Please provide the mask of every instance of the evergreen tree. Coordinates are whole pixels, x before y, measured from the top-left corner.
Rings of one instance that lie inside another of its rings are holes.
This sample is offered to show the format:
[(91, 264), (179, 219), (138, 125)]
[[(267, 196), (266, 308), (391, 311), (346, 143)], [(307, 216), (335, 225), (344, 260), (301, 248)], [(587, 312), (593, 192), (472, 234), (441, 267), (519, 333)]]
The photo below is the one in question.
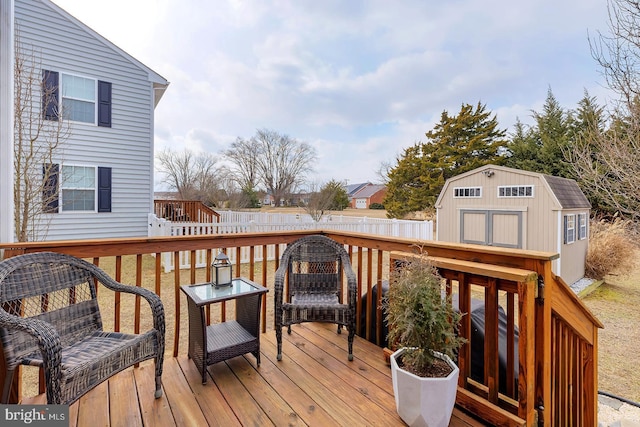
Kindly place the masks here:
[(321, 188), (321, 192), (327, 193), (333, 195), (331, 204), (329, 208), (331, 210), (343, 210), (349, 206), (349, 200), (348, 195), (345, 188), (343, 184), (333, 178), (332, 180), (328, 182)]
[(399, 218), (411, 212), (424, 210), (433, 207), (446, 179), (471, 170), (486, 164), (501, 164), (503, 159), (499, 152), (506, 144), (506, 131), (499, 130), (496, 116), (487, 111), (485, 106), (479, 102), (475, 107), (469, 104), (463, 104), (459, 113), (451, 117), (446, 110), (442, 112), (440, 122), (430, 131), (426, 133), (427, 143), (418, 143), (406, 149), (397, 161), (397, 165), (391, 168), (388, 178), (387, 191), (384, 204), (389, 216)]
[(539, 156), (539, 160), (541, 168), (540, 172), (550, 175), (569, 178), (573, 177), (571, 165), (565, 160), (564, 153), (570, 149), (571, 142), (571, 127), (572, 117), (570, 113), (564, 111), (549, 88), (547, 94), (547, 96), (542, 113), (533, 112), (533, 116), (536, 121), (536, 130), (537, 136), (540, 140), (539, 144), (541, 148)]
[(541, 149), (540, 140), (533, 129), (525, 125), (518, 119), (515, 125), (515, 129), (508, 144), (507, 149), (508, 154), (504, 162), (504, 165), (511, 168), (529, 171), (533, 171), (537, 172), (542, 170), (539, 155)]
[(531, 127), (527, 127), (518, 120), (515, 126), (515, 130), (508, 144), (505, 165), (509, 167), (551, 175), (570, 178), (574, 177), (572, 165), (567, 161), (566, 156), (575, 142), (578, 120), (577, 122), (572, 113), (563, 109), (549, 88), (542, 112), (532, 111), (532, 116), (535, 120), (535, 124)]

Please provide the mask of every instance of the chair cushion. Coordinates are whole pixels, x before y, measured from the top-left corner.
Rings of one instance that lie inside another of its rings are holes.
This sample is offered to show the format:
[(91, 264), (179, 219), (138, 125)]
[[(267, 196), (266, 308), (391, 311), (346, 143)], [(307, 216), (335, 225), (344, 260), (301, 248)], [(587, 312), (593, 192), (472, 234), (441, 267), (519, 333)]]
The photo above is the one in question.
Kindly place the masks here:
[[(151, 330), (144, 334), (137, 335), (114, 332), (95, 332), (91, 335), (77, 342), (62, 349), (62, 371), (72, 370), (80, 368), (84, 365), (89, 365), (96, 368), (107, 365), (113, 366), (118, 365), (129, 366), (137, 360), (152, 357), (156, 352), (156, 330)], [(36, 366), (43, 366), (42, 355), (38, 352), (23, 358), (22, 364)]]
[(302, 294), (293, 297), (292, 303), (283, 303), (282, 307), (283, 313), (283, 324), (299, 323), (308, 321), (329, 322), (345, 325), (349, 324), (350, 313), (349, 306), (345, 304), (340, 304), (336, 295), (320, 294)]
[[(328, 306), (335, 305), (340, 305), (339, 301), (338, 296), (334, 294), (320, 293), (305, 293), (303, 294), (297, 294), (292, 296), (291, 305), (302, 306), (306, 305), (309, 306), (324, 305)], [(286, 303), (283, 305), (287, 305)]]

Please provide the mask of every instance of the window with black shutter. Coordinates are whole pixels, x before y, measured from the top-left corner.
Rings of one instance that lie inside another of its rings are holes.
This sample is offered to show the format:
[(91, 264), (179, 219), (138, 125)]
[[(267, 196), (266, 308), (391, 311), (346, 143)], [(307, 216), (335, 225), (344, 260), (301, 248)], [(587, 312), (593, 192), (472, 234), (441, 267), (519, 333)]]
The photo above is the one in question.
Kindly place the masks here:
[(111, 212), (111, 205), (112, 185), (111, 183), (112, 171), (110, 167), (98, 167), (98, 212)]
[[(93, 124), (103, 127), (112, 127), (112, 83), (104, 81), (100, 81), (90, 78), (47, 70), (43, 70), (42, 93), (42, 105), (44, 118), (48, 120), (58, 120), (64, 113), (64, 118), (71, 121)], [(96, 81), (97, 83), (97, 95), (96, 92)]]
[(111, 82), (98, 81), (98, 126), (107, 127), (111, 127)]

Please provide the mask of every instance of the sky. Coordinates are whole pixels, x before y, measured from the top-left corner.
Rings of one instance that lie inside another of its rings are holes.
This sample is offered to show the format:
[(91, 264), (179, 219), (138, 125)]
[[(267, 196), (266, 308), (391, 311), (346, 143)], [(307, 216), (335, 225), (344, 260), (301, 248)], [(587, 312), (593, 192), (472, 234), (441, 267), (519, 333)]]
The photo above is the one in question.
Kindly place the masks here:
[(251, 139), (258, 129), (269, 129), (312, 145), (319, 156), (307, 178), (318, 186), (332, 179), (349, 183), (380, 182), (378, 171), (383, 163), (395, 164), (403, 149), (426, 139), (425, 134), (439, 122), (443, 110), (455, 116), (463, 104), (482, 104), (497, 117), (499, 128), (511, 133), (517, 120), (532, 125), (532, 111), (541, 111), (549, 88), (564, 109), (574, 109), (586, 90), (602, 104), (610, 100), (600, 69), (590, 52), (589, 39), (608, 32), (607, 2), (603, 0), (185, 0), (109, 0), (109, 7), (96, 0), (53, 0), (59, 6), (171, 82), (155, 111), (155, 152), (165, 148), (211, 153), (218, 156), (237, 138)]

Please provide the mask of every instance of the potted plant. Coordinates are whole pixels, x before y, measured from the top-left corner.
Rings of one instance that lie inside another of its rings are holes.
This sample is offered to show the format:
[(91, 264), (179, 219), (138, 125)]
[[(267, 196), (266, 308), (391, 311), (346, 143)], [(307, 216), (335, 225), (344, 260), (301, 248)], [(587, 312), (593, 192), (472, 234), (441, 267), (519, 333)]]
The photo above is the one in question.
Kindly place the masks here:
[(401, 418), (410, 426), (448, 426), (455, 402), (459, 369), (452, 360), (465, 340), (457, 335), (458, 325), (462, 315), (454, 309), (449, 298), (444, 295), (442, 286), (443, 280), (424, 252), (405, 261), (392, 274), (388, 293), (383, 304), (389, 328), (388, 340), (391, 346), (398, 349), (391, 356), (392, 379), (397, 410)]

